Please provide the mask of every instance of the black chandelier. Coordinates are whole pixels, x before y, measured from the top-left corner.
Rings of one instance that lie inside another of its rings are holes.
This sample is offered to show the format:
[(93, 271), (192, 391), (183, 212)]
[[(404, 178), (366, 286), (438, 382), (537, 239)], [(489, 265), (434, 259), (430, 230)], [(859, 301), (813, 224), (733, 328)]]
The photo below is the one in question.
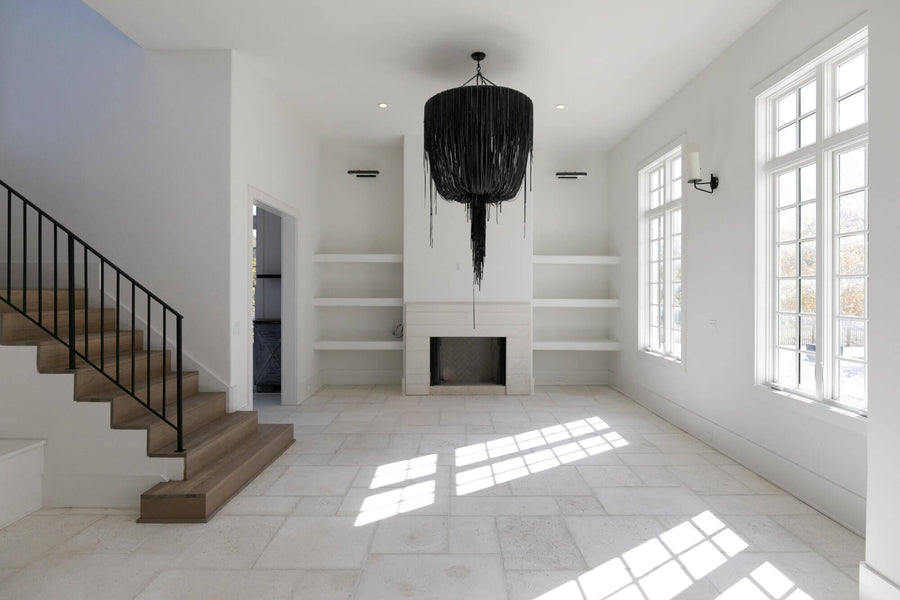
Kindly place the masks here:
[[(512, 200), (517, 196), (525, 178), (529, 160), (533, 158), (533, 103), (526, 95), (510, 88), (498, 86), (482, 75), (480, 62), (486, 57), (484, 52), (475, 52), (471, 56), (477, 63), (476, 74), (459, 87), (436, 94), (426, 102), (424, 110), (424, 148), (426, 176), (430, 181), (429, 192), (430, 217), (433, 221), (435, 210), (435, 192), (445, 200), (465, 204), (470, 225), (474, 280), (480, 289), (485, 255), (486, 222), (491, 218), (491, 210), (500, 211), (502, 202)], [(523, 205), (528, 203), (525, 189)], [(433, 224), (430, 233), (433, 246)]]

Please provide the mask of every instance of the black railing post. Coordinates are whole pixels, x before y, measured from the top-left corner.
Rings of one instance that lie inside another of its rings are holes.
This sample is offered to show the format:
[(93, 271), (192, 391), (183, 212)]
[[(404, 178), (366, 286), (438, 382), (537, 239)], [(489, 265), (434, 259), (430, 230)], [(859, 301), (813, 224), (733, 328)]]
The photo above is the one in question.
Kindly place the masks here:
[(75, 309), (75, 241), (72, 233), (68, 233), (67, 237), (68, 249), (68, 325), (69, 329), (68, 333), (69, 345), (69, 368), (74, 370), (76, 365), (75, 330), (75, 319), (76, 321)]
[(176, 400), (177, 424), (177, 452), (184, 452), (183, 441), (183, 409), (182, 386), (183, 365), (182, 364), (182, 323), (183, 317), (177, 314), (176, 327), (176, 374), (177, 396)]

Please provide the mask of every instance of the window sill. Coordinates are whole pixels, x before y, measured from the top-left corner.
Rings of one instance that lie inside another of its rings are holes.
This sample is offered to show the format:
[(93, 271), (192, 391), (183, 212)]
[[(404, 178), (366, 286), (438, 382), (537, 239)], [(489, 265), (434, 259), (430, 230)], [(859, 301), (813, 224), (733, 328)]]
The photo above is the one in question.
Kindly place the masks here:
[(673, 367), (684, 367), (684, 363), (683, 359), (676, 358), (671, 356), (662, 354), (657, 352), (641, 348), (638, 353), (642, 356), (648, 357), (655, 362), (659, 362), (663, 364), (671, 365)]
[(866, 436), (868, 420), (866, 416), (844, 408), (815, 400), (774, 387), (768, 384), (758, 384), (759, 388), (768, 392), (765, 396), (772, 404), (782, 408), (786, 408), (794, 412), (817, 419)]

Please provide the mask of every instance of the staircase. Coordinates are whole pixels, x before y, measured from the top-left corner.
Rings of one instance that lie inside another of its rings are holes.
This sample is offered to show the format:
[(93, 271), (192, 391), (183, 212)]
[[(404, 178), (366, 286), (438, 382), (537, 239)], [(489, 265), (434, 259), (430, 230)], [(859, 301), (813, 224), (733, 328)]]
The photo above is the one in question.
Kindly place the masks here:
[[(0, 180), (7, 191), (5, 285), (0, 286), (0, 344), (37, 346), (37, 369), (42, 373), (74, 373), (74, 399), (78, 402), (107, 402), (111, 404), (111, 428), (147, 431), (147, 456), (184, 458), (184, 480), (162, 482), (141, 494), (139, 522), (205, 522), (293, 442), (293, 425), (259, 425), (256, 411), (227, 412), (224, 392), (200, 392), (198, 373), (181, 369), (181, 315)], [(27, 254), (34, 241), (29, 242), (28, 220), (37, 233), (38, 273), (29, 273)], [(21, 233), (21, 257), (12, 255), (14, 232)], [(89, 282), (89, 266), (99, 273), (100, 285), (94, 290)], [(58, 240), (68, 245), (68, 261), (61, 263)], [(14, 224), (13, 205), (21, 200), (21, 224)], [(14, 274), (10, 264), (21, 258), (22, 274)], [(171, 329), (178, 330), (174, 344), (169, 340)], [(149, 335), (135, 326), (139, 318)], [(78, 288), (76, 271), (84, 271)], [(25, 284), (14, 289), (10, 283), (14, 280)], [(75, 256), (84, 259), (76, 270)], [(155, 317), (156, 329), (151, 329), (151, 317)], [(61, 271), (66, 282), (59, 286)]]

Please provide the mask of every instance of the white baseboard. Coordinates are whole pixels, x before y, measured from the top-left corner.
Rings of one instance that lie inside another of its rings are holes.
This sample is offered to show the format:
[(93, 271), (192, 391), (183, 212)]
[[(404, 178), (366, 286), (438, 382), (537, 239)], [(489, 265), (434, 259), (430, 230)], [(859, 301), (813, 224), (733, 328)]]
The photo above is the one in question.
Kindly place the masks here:
[(319, 378), (321, 385), (364, 385), (368, 384), (383, 385), (396, 385), (402, 381), (402, 369), (363, 370), (359, 369), (350, 369), (344, 370), (330, 369), (320, 371)]
[(539, 386), (552, 385), (607, 385), (610, 379), (610, 371), (603, 369), (588, 369), (584, 370), (560, 371), (562, 370), (535, 370), (534, 384)]
[[(302, 404), (305, 400), (313, 395), (321, 389), (322, 385), (320, 378), (320, 373), (317, 372), (308, 378), (300, 382), (299, 385), (297, 404)], [(284, 396), (282, 398), (282, 404), (286, 404)]]
[(100, 507), (119, 508), (136, 507), (142, 493), (165, 479), (155, 475), (132, 475), (120, 473), (110, 474), (52, 474), (44, 473), (44, 506), (52, 508), (67, 508), (71, 507), (84, 508)]
[(859, 581), (860, 600), (900, 600), (900, 585), (890, 580), (876, 570), (871, 567), (866, 561), (860, 562)]
[(612, 387), (673, 424), (762, 476), (839, 523), (861, 536), (865, 535), (866, 498), (855, 493), (742, 436), (735, 433), (663, 396), (658, 395), (635, 382), (622, 380), (614, 375), (609, 383)]

